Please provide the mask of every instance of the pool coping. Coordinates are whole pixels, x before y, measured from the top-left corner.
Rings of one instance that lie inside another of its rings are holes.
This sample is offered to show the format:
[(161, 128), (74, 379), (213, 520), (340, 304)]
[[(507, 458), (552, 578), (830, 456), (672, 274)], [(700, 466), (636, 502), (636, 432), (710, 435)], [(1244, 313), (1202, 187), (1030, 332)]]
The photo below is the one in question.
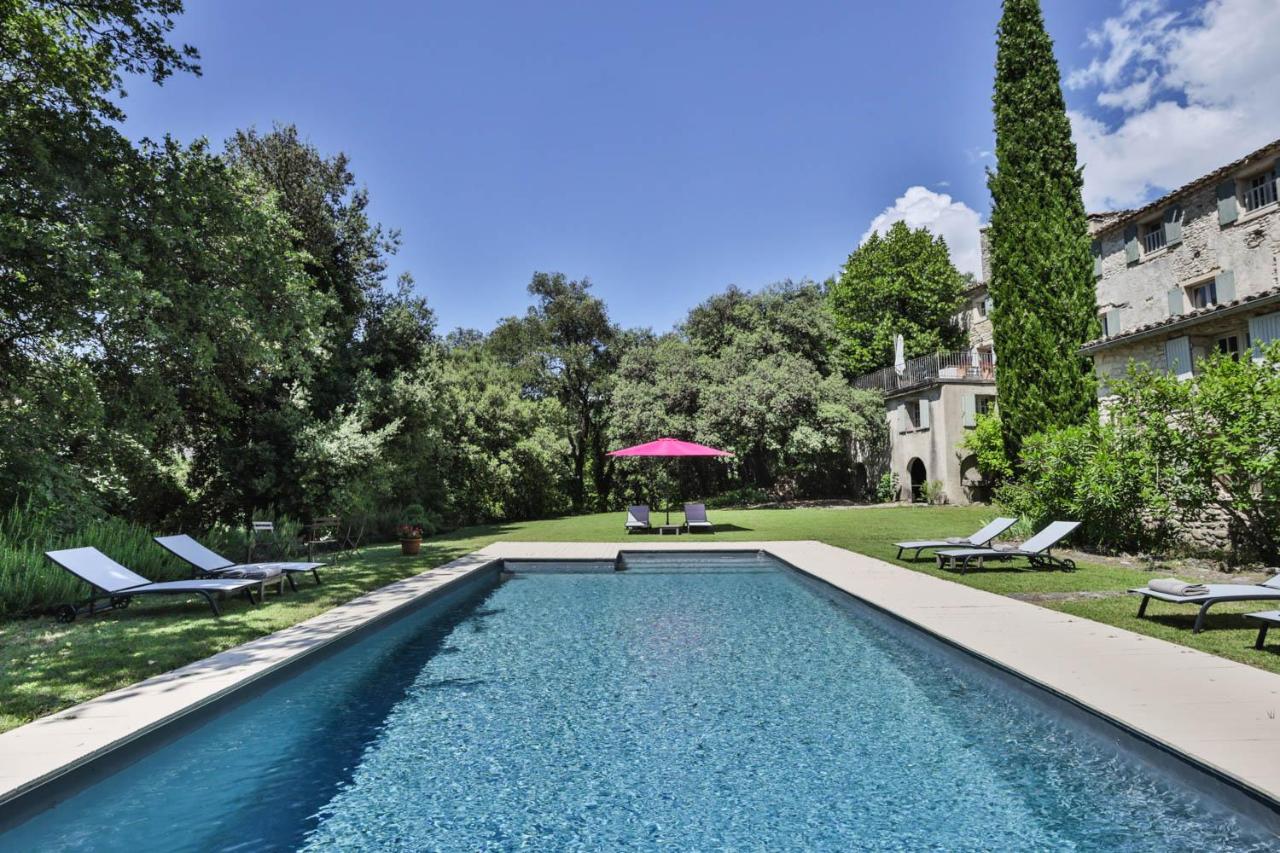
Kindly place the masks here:
[(696, 542), (687, 540), (598, 543), (499, 542), (441, 566), (372, 591), (304, 622), (0, 734), (0, 808), (105, 756), (374, 624), (441, 594), (505, 560), (616, 560), (620, 552), (653, 551), (694, 552), (762, 551), (868, 605), (1073, 704), (1228, 782), (1271, 808), (1280, 810), (1280, 702), (1280, 675), (1161, 640), (949, 581), (816, 541)]

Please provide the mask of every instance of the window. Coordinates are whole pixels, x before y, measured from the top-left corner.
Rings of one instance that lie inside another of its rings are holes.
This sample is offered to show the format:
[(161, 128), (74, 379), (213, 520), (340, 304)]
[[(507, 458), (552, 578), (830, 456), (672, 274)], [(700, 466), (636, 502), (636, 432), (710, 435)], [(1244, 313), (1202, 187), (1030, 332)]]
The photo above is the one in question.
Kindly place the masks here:
[(907, 416), (907, 429), (920, 429), (920, 401), (916, 400), (909, 400), (903, 405)]
[(1238, 335), (1227, 335), (1216, 338), (1215, 344), (1217, 351), (1229, 357), (1233, 360), (1238, 361), (1241, 353), (1240, 340)]
[(1188, 294), (1192, 310), (1206, 308), (1218, 303), (1217, 287), (1215, 279), (1188, 287)]
[(991, 414), (995, 408), (996, 397), (993, 395), (975, 395), (975, 413), (982, 415)]
[(984, 299), (976, 303), (976, 310), (979, 317), (984, 319), (988, 314), (988, 299)]
[(1270, 171), (1244, 179), (1243, 205), (1246, 211), (1252, 211), (1259, 208), (1277, 201), (1277, 189), (1275, 173)]
[(1144, 223), (1141, 227), (1141, 237), (1144, 254), (1149, 254), (1164, 248), (1166, 244), (1165, 233), (1161, 221), (1157, 220), (1149, 223)]

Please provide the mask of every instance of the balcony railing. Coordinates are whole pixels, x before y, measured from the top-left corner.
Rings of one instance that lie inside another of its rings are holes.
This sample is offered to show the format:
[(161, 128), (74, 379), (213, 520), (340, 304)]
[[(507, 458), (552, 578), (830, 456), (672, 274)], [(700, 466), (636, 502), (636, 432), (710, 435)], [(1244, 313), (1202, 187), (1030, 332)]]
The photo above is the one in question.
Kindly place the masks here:
[(994, 381), (996, 364), (993, 352), (988, 350), (964, 350), (937, 353), (908, 360), (901, 374), (891, 366), (859, 377), (853, 383), (855, 387), (892, 393), (947, 380)]
[(1143, 241), (1144, 253), (1149, 254), (1159, 250), (1166, 245), (1164, 230), (1158, 226), (1143, 235)]
[(1245, 211), (1251, 211), (1277, 201), (1277, 184), (1276, 179), (1270, 178), (1255, 184), (1245, 191), (1243, 200)]

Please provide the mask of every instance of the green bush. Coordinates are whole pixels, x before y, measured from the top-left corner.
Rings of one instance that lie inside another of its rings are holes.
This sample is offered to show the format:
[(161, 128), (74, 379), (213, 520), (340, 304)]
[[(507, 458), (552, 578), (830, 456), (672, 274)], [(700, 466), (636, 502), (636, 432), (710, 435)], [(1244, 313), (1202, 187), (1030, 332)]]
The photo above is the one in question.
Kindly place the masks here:
[(976, 415), (975, 427), (967, 433), (961, 443), (962, 448), (974, 454), (978, 464), (978, 468), (987, 486), (996, 487), (1010, 478), (1013, 473), (1013, 467), (1008, 458), (1005, 447), (1002, 424), (998, 412)]
[(876, 491), (876, 501), (882, 503), (889, 503), (897, 500), (899, 492), (899, 478), (897, 474), (893, 472), (886, 471), (881, 477), (878, 483)]
[(1125, 428), (1114, 421), (1103, 423), (1096, 420), (1086, 425), (1063, 427), (1029, 437), (1024, 443), (1021, 461), (1023, 470), (1017, 482), (1004, 485), (998, 492), (999, 502), (1037, 529), (1054, 520), (1073, 520), (1081, 522), (1076, 539), (1099, 550), (1129, 550), (1163, 546), (1167, 541), (1166, 508), (1158, 495), (1139, 442), (1132, 441)]
[(736, 489), (728, 490), (705, 500), (705, 505), (709, 508), (749, 507), (770, 502), (771, 496), (766, 490), (752, 487), (744, 487)]

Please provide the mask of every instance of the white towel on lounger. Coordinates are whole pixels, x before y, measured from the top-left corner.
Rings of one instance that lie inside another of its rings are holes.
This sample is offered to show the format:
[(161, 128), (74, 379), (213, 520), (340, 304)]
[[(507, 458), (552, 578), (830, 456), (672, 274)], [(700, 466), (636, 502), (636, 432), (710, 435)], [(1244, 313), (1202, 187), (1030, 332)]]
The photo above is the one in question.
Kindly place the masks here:
[(1208, 588), (1202, 584), (1187, 583), (1173, 578), (1151, 580), (1147, 585), (1149, 589), (1171, 595), (1185, 597), (1203, 595), (1208, 593)]

